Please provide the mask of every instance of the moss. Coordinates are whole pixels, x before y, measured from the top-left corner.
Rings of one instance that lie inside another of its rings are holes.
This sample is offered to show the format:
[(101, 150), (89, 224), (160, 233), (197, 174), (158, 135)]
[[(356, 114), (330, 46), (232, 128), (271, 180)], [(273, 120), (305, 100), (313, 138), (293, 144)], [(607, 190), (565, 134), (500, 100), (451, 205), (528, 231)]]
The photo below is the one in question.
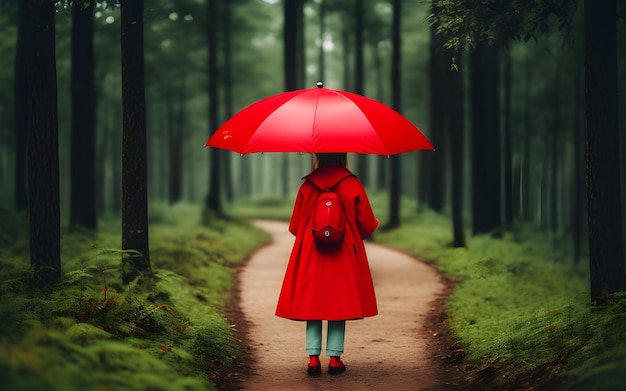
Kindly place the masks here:
[(65, 333), (69, 337), (72, 342), (80, 344), (84, 344), (90, 340), (105, 339), (109, 339), (113, 336), (101, 328), (85, 323), (75, 323), (68, 328)]
[[(232, 329), (222, 313), (233, 288), (234, 273), (251, 252), (267, 240), (266, 234), (241, 221), (215, 221), (208, 228), (199, 224), (200, 208), (181, 204), (174, 208), (160, 208), (151, 220), (152, 267), (155, 272), (152, 278), (141, 277), (127, 285), (122, 285), (119, 266), (124, 252), (116, 248), (119, 244), (119, 220), (102, 220), (99, 233), (81, 230), (69, 232), (63, 224), (62, 245), (63, 278), (57, 289), (50, 293), (42, 293), (31, 287), (27, 252), (8, 243), (0, 243), (0, 376), (3, 389), (18, 390), (208, 390), (216, 388), (209, 380), (222, 371), (235, 358), (237, 346)], [(4, 228), (17, 230), (22, 225), (18, 217), (1, 221)], [(13, 221), (15, 226), (6, 226)]]
[(196, 357), (201, 358), (201, 366), (205, 363), (231, 363), (234, 359), (236, 355), (237, 346), (231, 338), (231, 329), (228, 323), (218, 314), (215, 313), (194, 319), (185, 330), (186, 344)]
[(506, 376), (500, 376), (493, 386), (502, 388), (516, 376), (546, 367), (552, 375), (560, 377), (565, 384), (575, 384), (575, 389), (584, 389), (585, 385), (595, 384), (594, 388), (610, 390), (624, 378), (617, 369), (626, 367), (623, 344), (626, 334), (623, 323), (626, 318), (626, 294), (614, 295), (614, 304), (601, 307), (590, 307), (588, 274), (584, 264), (575, 264), (568, 244), (540, 231), (522, 225), (515, 234), (508, 234), (498, 239), (487, 235), (469, 236), (467, 248), (456, 249), (450, 247), (452, 230), (449, 218), (426, 211), (412, 216), (400, 229), (378, 232), (375, 240), (436, 263), (437, 267), (457, 282), (454, 291), (446, 303), (449, 324), (454, 335), (468, 355), (466, 362), (468, 368), (480, 369), (488, 366), (506, 372)]

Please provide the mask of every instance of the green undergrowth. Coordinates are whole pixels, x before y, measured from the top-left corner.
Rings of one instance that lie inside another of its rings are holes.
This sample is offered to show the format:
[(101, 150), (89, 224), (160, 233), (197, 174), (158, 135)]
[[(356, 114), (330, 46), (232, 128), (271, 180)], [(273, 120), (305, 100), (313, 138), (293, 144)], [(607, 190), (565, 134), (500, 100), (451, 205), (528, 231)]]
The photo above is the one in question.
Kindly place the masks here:
[(451, 330), (467, 355), (465, 361), (467, 369), (475, 374), (493, 373), (488, 384), (481, 384), (482, 389), (505, 389), (534, 371), (541, 371), (562, 388), (572, 390), (587, 390), (592, 383), (595, 390), (621, 390), (626, 380), (626, 294), (613, 295), (609, 304), (602, 306), (590, 306), (587, 260), (583, 259), (576, 263), (570, 253), (568, 244), (557, 241), (545, 232), (526, 227), (518, 230), (515, 237), (508, 235), (500, 239), (485, 235), (468, 237), (468, 248), (451, 248), (452, 230), (449, 218), (426, 211), (405, 221), (399, 229), (377, 232), (375, 240), (382, 243), (435, 263), (438, 268), (456, 282), (454, 291), (447, 301), (446, 309)]
[(234, 288), (234, 273), (250, 253), (268, 240), (268, 235), (238, 220), (215, 220), (208, 227), (200, 224), (201, 210), (196, 206), (178, 205), (174, 207), (157, 206), (150, 209), (150, 250), (154, 278), (141, 277), (126, 286), (121, 283), (120, 268), (122, 256), (130, 256), (120, 251), (121, 236), (119, 219), (102, 220), (98, 233), (62, 228), (62, 282), (50, 293), (44, 293), (29, 283), (32, 276), (28, 263), (27, 217), (0, 210), (0, 351), (0, 382), (3, 390), (200, 390), (215, 389), (216, 380), (236, 357), (241, 347), (225, 315), (225, 310)]
[(264, 197), (256, 197), (241, 199), (228, 206), (228, 213), (238, 218), (249, 219), (263, 219), (289, 221), (293, 208), (293, 198), (286, 199), (279, 197), (266, 196)]

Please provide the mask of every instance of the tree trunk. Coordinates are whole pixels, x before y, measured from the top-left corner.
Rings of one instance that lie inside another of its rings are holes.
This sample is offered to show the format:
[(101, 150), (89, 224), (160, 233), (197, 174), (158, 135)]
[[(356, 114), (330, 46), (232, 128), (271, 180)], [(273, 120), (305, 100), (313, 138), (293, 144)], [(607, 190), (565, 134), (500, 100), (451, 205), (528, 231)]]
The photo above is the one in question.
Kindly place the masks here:
[(122, 278), (124, 283), (130, 282), (141, 273), (151, 275), (149, 244), (147, 206), (147, 148), (144, 71), (143, 8), (143, 0), (121, 0), (121, 40), (122, 74), (123, 128), (122, 157), (122, 250), (137, 250), (141, 255), (125, 257)]
[(511, 55), (510, 48), (506, 48), (505, 57), (504, 92), (504, 127), (503, 131), (504, 135), (503, 145), (504, 174), (503, 176), (504, 182), (504, 226), (507, 231), (512, 231), (514, 218), (513, 193), (512, 136), (512, 123), (511, 118), (512, 114), (511, 105), (511, 84), (512, 80), (511, 61)]
[(288, 185), (290, 181), (289, 180), (289, 158), (288, 153), (282, 153), (280, 157), (281, 157), (279, 170), (277, 170), (280, 174), (281, 181), (277, 185), (281, 185), (281, 191), (280, 195), (284, 198), (289, 198), (290, 190)]
[[(363, 38), (364, 28), (364, 0), (356, 0), (355, 3), (355, 14), (354, 14), (356, 30), (355, 31), (355, 54), (354, 65), (355, 69), (354, 74), (354, 91), (356, 94), (363, 95), (365, 94), (364, 80), (364, 42)], [(357, 160), (357, 173), (360, 180), (365, 187), (369, 184), (368, 171), (368, 158), (366, 154), (357, 154), (356, 158)]]
[(71, 127), (71, 176), (70, 199), (70, 223), (73, 228), (77, 224), (90, 229), (97, 229), (96, 199), (95, 188), (95, 106), (94, 83), (94, 55), (93, 40), (94, 30), (93, 19), (94, 1), (74, 1), (72, 8), (72, 26), (71, 57), (72, 66), (71, 79), (72, 122)]
[[(384, 87), (385, 83), (383, 75), (383, 68), (381, 56), (378, 48), (374, 48), (374, 63), (376, 78), (376, 97), (378, 101), (383, 102), (385, 101)], [(375, 159), (377, 176), (376, 176), (375, 185), (377, 190), (386, 189), (388, 185), (387, 177), (386, 173), (389, 172), (388, 165), (389, 158), (385, 156), (377, 156)]]
[(320, 45), (319, 49), (318, 70), (319, 80), (323, 82), (325, 79), (325, 57), (324, 38), (326, 30), (325, 25), (325, 17), (326, 13), (325, 0), (319, 0), (319, 33)]
[(473, 234), (487, 233), (491, 232), (497, 234), (501, 226), (500, 213), (500, 193), (501, 189), (500, 168), (499, 85), (499, 74), (498, 51), (497, 47), (481, 41), (471, 53), (471, 87), (470, 92), (472, 167), (472, 208)]
[[(223, 73), (223, 95), (224, 93), (223, 105), (226, 118), (230, 118), (233, 114), (233, 105), (232, 92), (233, 88), (232, 77), (232, 46), (231, 37), (233, 28), (232, 23), (232, 2), (223, 2), (223, 20), (224, 26), (222, 29), (223, 33), (223, 48), (222, 48), (224, 60)], [(232, 165), (233, 153), (224, 153), (224, 172), (228, 174), (223, 176), (224, 185), (227, 201), (232, 202), (235, 198), (232, 174)]]
[(450, 146), (452, 186), (452, 211), (453, 233), (453, 247), (466, 247), (466, 243), (463, 218), (463, 201), (464, 197), (463, 172), (465, 156), (464, 150), (465, 146), (465, 138), (464, 121), (465, 117), (464, 102), (464, 87), (462, 69), (460, 66), (462, 61), (459, 57), (456, 62), (458, 67), (458, 71), (451, 71), (449, 78), (450, 95), (448, 101), (449, 106), (450, 130)]
[(294, 0), (297, 4), (297, 53), (298, 58), (297, 61), (297, 88), (303, 88), (306, 82), (306, 50), (305, 25), (304, 4), (306, 0)]
[(298, 70), (299, 68), (297, 52), (298, 54), (298, 17), (300, 1), (297, 0), (293, 1), (284, 1), (284, 17), (283, 40), (284, 45), (283, 50), (283, 57), (284, 65), (283, 69), (284, 75), (285, 91), (289, 91), (298, 89)]
[(20, 1), (15, 60), (15, 71), (14, 91), (15, 101), (14, 105), (15, 115), (15, 160), (14, 183), (14, 201), (15, 209), (19, 211), (26, 210), (28, 206), (27, 187), (26, 183), (27, 179), (27, 161), (28, 113), (28, 87), (27, 66), (29, 66), (28, 56), (30, 45), (29, 39), (30, 35), (29, 27), (30, 17), (30, 8), (26, 1)]
[[(438, 120), (442, 114), (435, 112), (437, 108), (441, 107), (441, 102), (436, 100), (440, 95), (434, 92), (435, 85), (439, 85), (435, 88), (442, 88), (441, 81), (434, 81), (442, 75), (434, 72), (437, 68), (435, 63), (439, 64), (435, 47), (443, 47), (442, 37), (435, 34), (434, 25), (431, 29), (430, 58), (428, 65), (429, 74), (429, 97), (430, 101), (429, 120), (429, 126), (431, 129), (429, 136), (436, 149), (439, 149), (438, 141), (433, 138), (438, 131), (432, 128), (440, 126)], [(432, 208), (431, 202), (433, 198), (433, 194), (431, 175), (438, 170), (433, 169), (436, 157), (429, 153), (421, 153), (418, 155), (419, 163), (416, 180), (417, 186), (417, 191), (418, 211), (427, 208)]]
[(585, 0), (584, 5), (585, 31), (585, 134), (589, 238), (591, 297), (592, 302), (603, 301), (607, 294), (623, 291), (625, 287), (620, 185), (618, 129), (617, 73), (616, 54), (616, 0), (601, 1)]
[[(295, 90), (301, 87), (301, 73), (303, 58), (301, 51), (301, 46), (302, 42), (300, 39), (303, 33), (302, 1), (298, 0), (284, 2), (284, 15), (283, 38), (284, 45), (283, 50), (283, 69), (284, 75), (285, 91), (290, 91)], [(281, 156), (280, 165), (278, 172), (282, 179), (281, 196), (288, 197), (289, 190), (287, 185), (289, 181), (288, 167), (289, 163), (287, 154), (283, 153)]]
[(167, 144), (169, 160), (169, 169), (168, 200), (169, 204), (174, 204), (180, 201), (182, 196), (182, 182), (183, 172), (182, 168), (183, 150), (184, 102), (184, 79), (181, 86), (172, 86), (179, 93), (173, 93), (166, 100), (168, 107), (166, 110), (168, 118), (167, 122)]
[(364, 0), (355, 0), (355, 12), (354, 16), (355, 22), (355, 49), (354, 56), (355, 54), (354, 65), (354, 92), (360, 95), (364, 95), (364, 62), (363, 47), (364, 45), (363, 40), (364, 18)]
[(521, 197), (520, 206), (522, 219), (526, 221), (531, 221), (533, 213), (531, 209), (530, 185), (531, 179), (531, 156), (532, 152), (531, 143), (532, 137), (531, 114), (532, 110), (531, 106), (530, 87), (533, 82), (531, 70), (530, 58), (527, 54), (525, 64), (525, 76), (524, 106), (524, 119), (523, 124), (524, 128), (523, 137), (523, 143), (521, 153), (522, 159), (520, 171), (521, 191)]
[(352, 72), (350, 55), (352, 48), (351, 35), (351, 31), (348, 26), (348, 22), (349, 16), (345, 15), (342, 15), (343, 23), (341, 30), (342, 41), (343, 47), (342, 56), (343, 74), (342, 72), (343, 80), (343, 89), (348, 91), (352, 89), (352, 85), (353, 81), (351, 77)]
[(107, 212), (107, 197), (105, 196), (110, 181), (108, 181), (106, 175), (107, 167), (112, 167), (108, 159), (113, 159), (112, 154), (114, 139), (113, 124), (109, 125), (109, 123), (113, 122), (108, 109), (104, 118), (109, 119), (102, 122), (99, 126), (99, 131), (96, 138), (96, 146), (97, 156), (95, 168), (96, 176), (96, 206), (97, 214), (101, 215)]
[[(401, 33), (401, 0), (392, 0), (392, 49), (391, 74), (392, 108), (401, 113)], [(387, 225), (388, 228), (394, 228), (400, 226), (401, 182), (401, 155), (395, 155), (390, 157), (390, 168), (389, 221)]]
[[(583, 99), (582, 88), (577, 88), (575, 96), (573, 112), (573, 131), (574, 135), (573, 152), (574, 163), (572, 194), (574, 195), (572, 206), (572, 224), (573, 258), (574, 264), (578, 264), (581, 259), (584, 223), (584, 217), (586, 214), (586, 205), (584, 201), (585, 183), (584, 152), (584, 119), (582, 114)], [(579, 86), (583, 85), (582, 67), (578, 67), (577, 76), (574, 84)]]
[(27, 40), (29, 50), (26, 56), (28, 60), (27, 73), (29, 78), (27, 92), (28, 167), (29, 222), (30, 226), (30, 260), (34, 273), (34, 282), (36, 287), (49, 288), (59, 281), (61, 273), (60, 244), (59, 156), (58, 147), (57, 89), (55, 48), (55, 10), (54, 3), (47, 0), (28, 0), (26, 7), (29, 18), (27, 30), (30, 36)]
[(429, 69), (430, 121), (430, 128), (431, 140), (437, 151), (433, 153), (424, 153), (422, 159), (429, 170), (427, 186), (420, 186), (420, 191), (426, 195), (425, 200), (427, 205), (436, 212), (442, 213), (445, 201), (445, 179), (446, 173), (445, 160), (447, 148), (445, 144), (449, 137), (450, 116), (448, 115), (450, 97), (449, 92), (450, 88), (449, 83), (451, 75), (449, 70), (450, 66), (450, 59), (448, 51), (444, 48), (445, 38), (441, 35), (437, 35), (434, 25), (431, 29), (431, 35)]
[(112, 156), (112, 172), (113, 174), (111, 183), (111, 194), (112, 200), (111, 210), (116, 216), (119, 215), (122, 210), (122, 197), (123, 192), (122, 187), (122, 162), (123, 148), (122, 144), (123, 140), (123, 129), (120, 133), (119, 119), (123, 116), (120, 112), (120, 107), (115, 104), (113, 111), (113, 118), (117, 120), (112, 121), (111, 128), (113, 131), (113, 136), (118, 142), (112, 144), (111, 148)]
[[(217, 5), (216, 7), (217, 0), (207, 0), (208, 10), (208, 24), (207, 28), (208, 50), (208, 66), (209, 98), (208, 108), (209, 120), (209, 134), (211, 135), (219, 128), (218, 107), (218, 84), (217, 49)], [(209, 215), (212, 214), (219, 216), (223, 214), (221, 201), (220, 176), (221, 169), (220, 164), (222, 150), (215, 148), (211, 148), (209, 152), (210, 154), (210, 169), (209, 190), (206, 201), (206, 209), (209, 214), (205, 215), (204, 223), (208, 224)]]
[[(155, 194), (156, 194), (155, 199), (162, 200), (166, 200), (168, 196), (168, 191), (169, 184), (165, 174), (169, 174), (168, 169), (169, 165), (168, 126), (168, 107), (171, 107), (169, 96), (161, 100), (163, 101), (158, 103), (160, 112), (156, 115), (157, 119), (151, 133), (155, 139), (154, 141), (155, 145), (153, 153), (159, 157), (152, 171), (162, 173), (154, 184)], [(153, 162), (154, 160), (150, 159), (149, 161)]]
[(551, 131), (551, 136), (550, 147), (551, 149), (549, 197), (549, 229), (554, 235), (558, 232), (560, 227), (559, 220), (559, 168), (560, 137), (559, 132), (561, 122), (561, 74), (562, 70), (561, 63), (557, 57), (555, 69), (554, 81), (553, 114), (553, 125)]

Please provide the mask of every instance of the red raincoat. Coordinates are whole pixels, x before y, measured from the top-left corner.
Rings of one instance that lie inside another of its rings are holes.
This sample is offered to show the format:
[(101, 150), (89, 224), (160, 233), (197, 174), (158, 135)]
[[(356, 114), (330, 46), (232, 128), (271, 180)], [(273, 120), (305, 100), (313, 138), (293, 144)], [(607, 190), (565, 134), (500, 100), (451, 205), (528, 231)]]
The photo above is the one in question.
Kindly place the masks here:
[(360, 181), (353, 176), (349, 170), (341, 166), (322, 166), (305, 177), (322, 188), (330, 188), (343, 178), (334, 189), (340, 196), (346, 211), (346, 231), (344, 242), (337, 248), (325, 248), (316, 246), (311, 231), (311, 218), (314, 204), (320, 191), (315, 185), (307, 181), (302, 184), (297, 195), (289, 227), (290, 232), (296, 236), (286, 271), (276, 311), (276, 316), (297, 320), (344, 320), (355, 319), (377, 315), (377, 307), (373, 283), (363, 241), (371, 235), (378, 225), (364, 188)]

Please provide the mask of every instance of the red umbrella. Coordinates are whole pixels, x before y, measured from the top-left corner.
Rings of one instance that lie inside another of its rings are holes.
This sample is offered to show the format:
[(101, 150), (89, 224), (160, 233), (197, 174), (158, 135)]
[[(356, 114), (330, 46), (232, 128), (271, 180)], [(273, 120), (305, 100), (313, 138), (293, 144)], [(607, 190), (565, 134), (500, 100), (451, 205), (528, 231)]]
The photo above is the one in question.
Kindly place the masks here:
[(360, 95), (349, 92), (324, 88), (318, 82), (318, 87), (285, 92), (265, 98), (252, 104), (238, 112), (223, 124), (208, 141), (205, 145), (230, 150), (243, 154), (263, 152), (342, 152), (379, 154), (387, 156), (414, 150), (434, 150), (433, 146), (419, 130), (403, 116), (384, 104)]

